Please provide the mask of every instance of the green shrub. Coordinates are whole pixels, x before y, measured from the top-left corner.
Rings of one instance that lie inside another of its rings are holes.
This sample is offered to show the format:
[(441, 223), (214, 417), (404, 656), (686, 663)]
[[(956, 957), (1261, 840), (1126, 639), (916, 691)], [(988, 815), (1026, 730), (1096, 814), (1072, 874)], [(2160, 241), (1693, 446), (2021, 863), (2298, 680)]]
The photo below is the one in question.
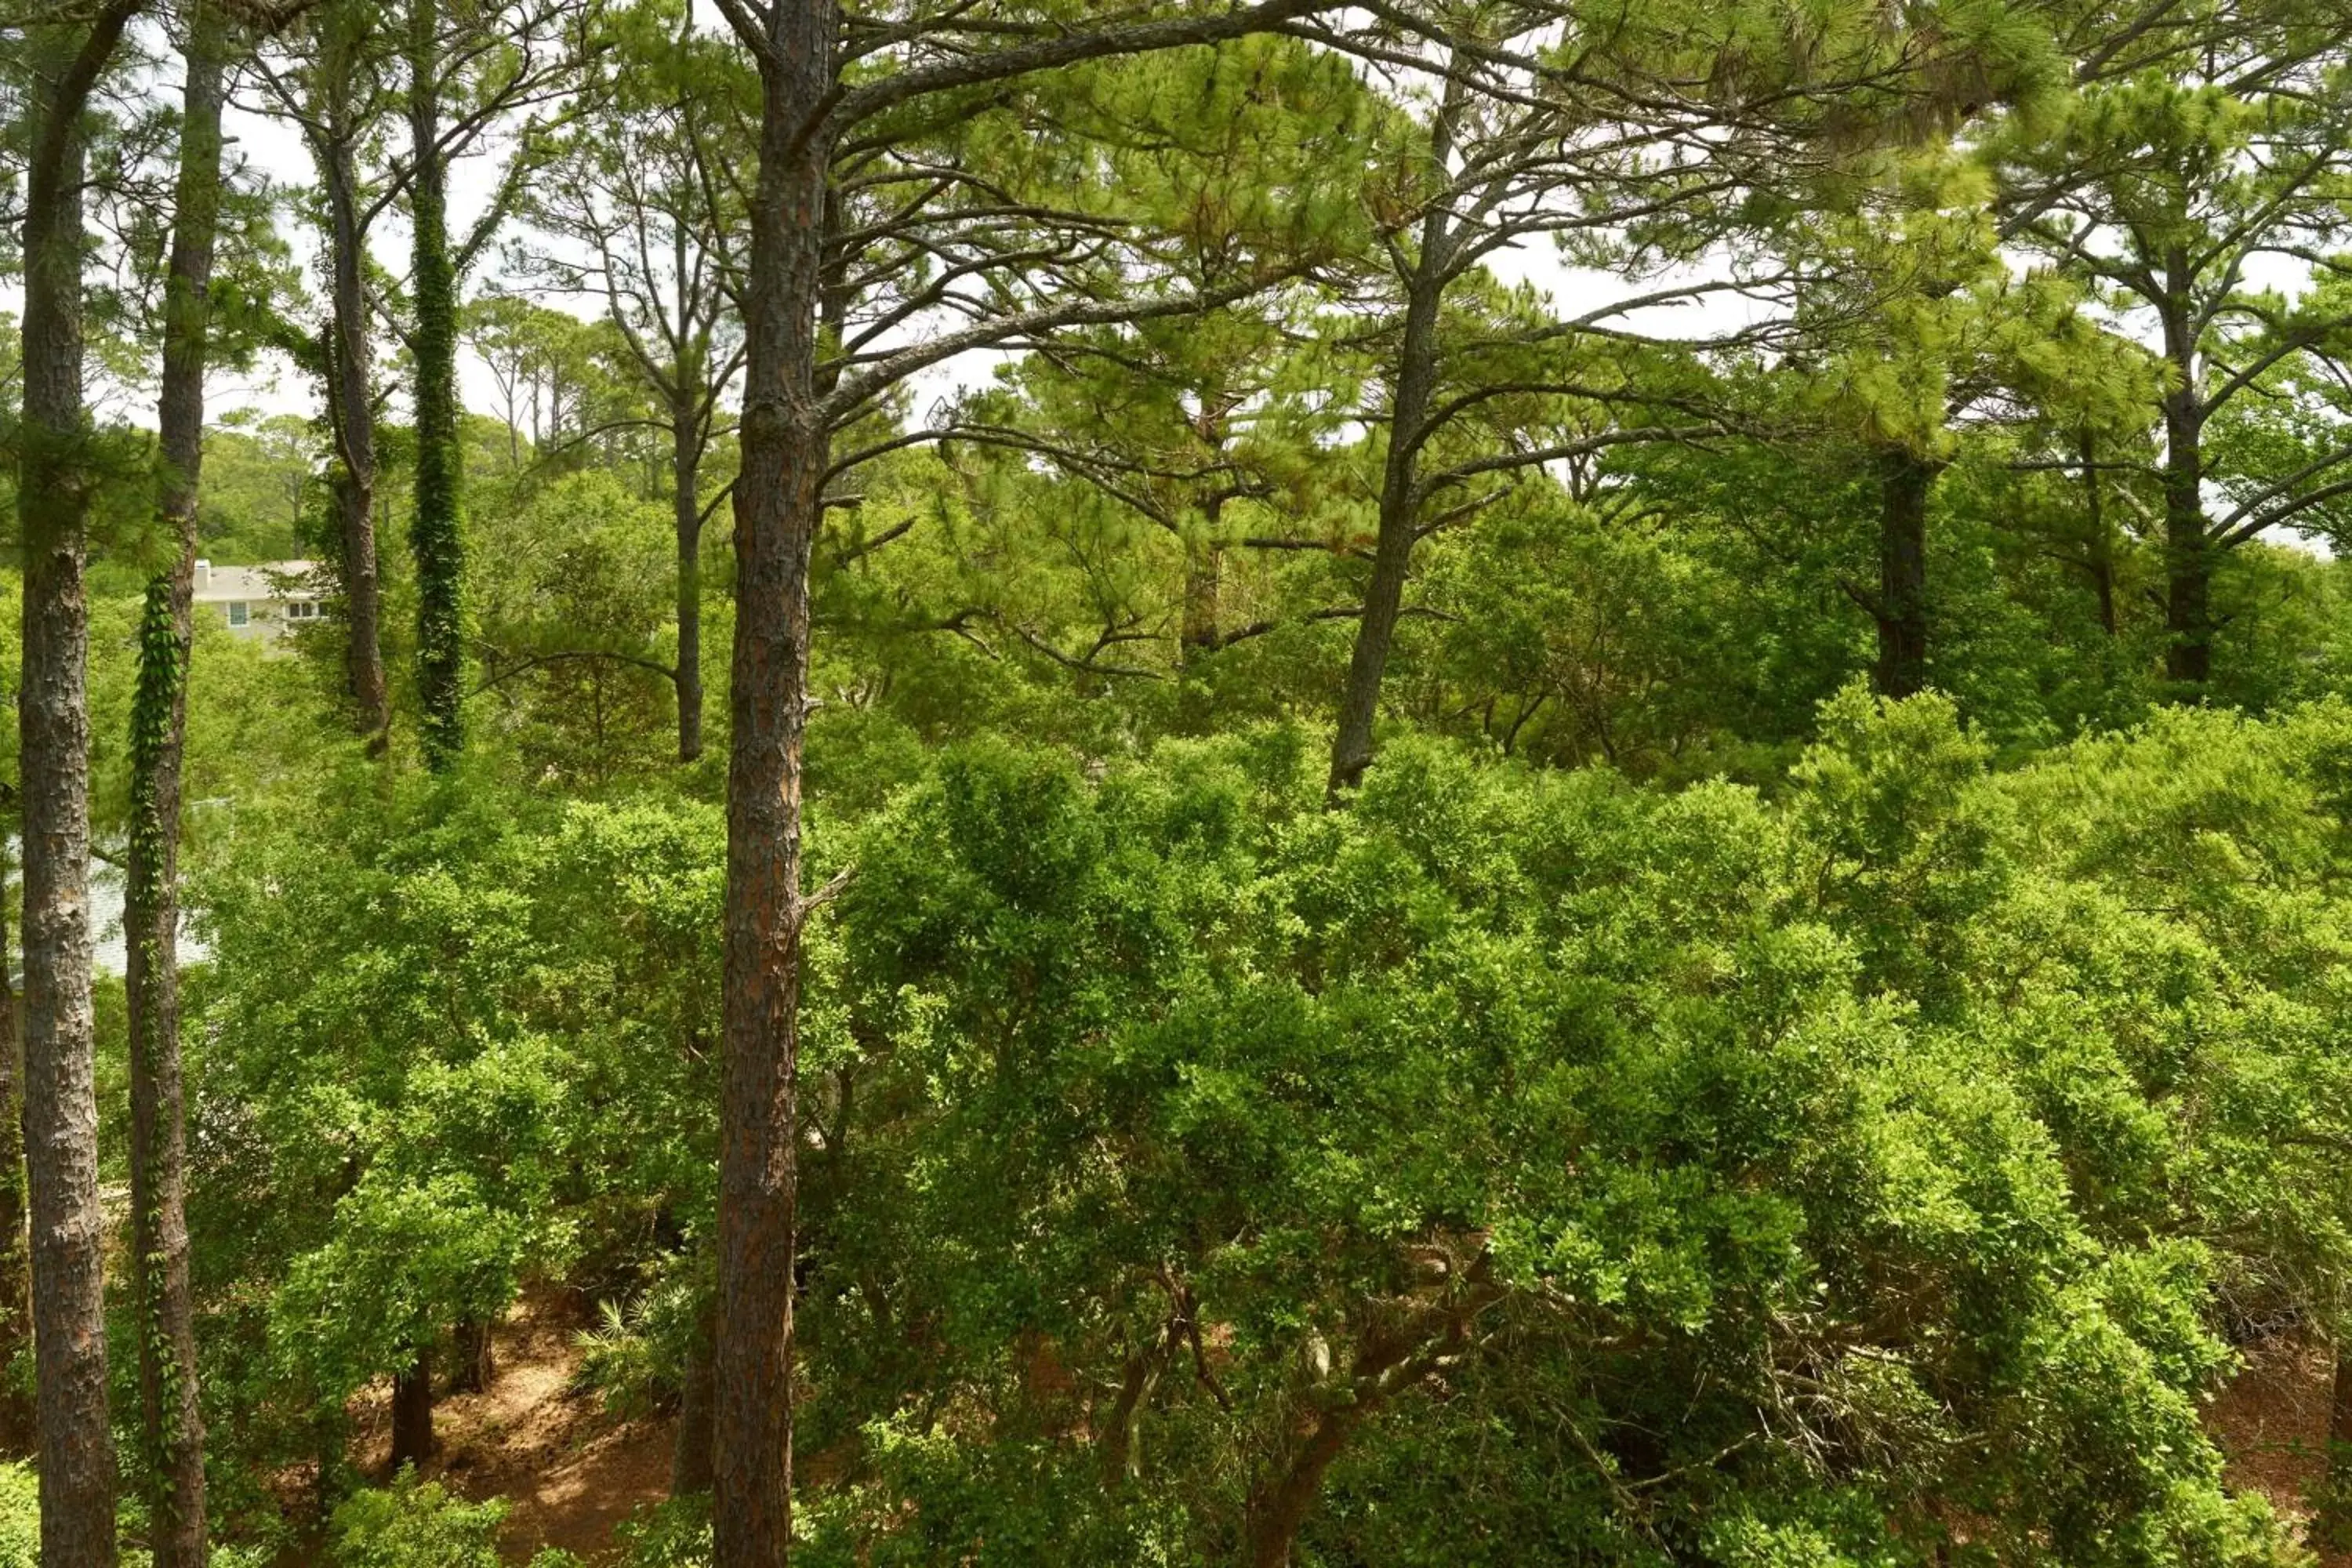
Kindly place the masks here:
[(0, 1464), (0, 1568), (34, 1568), (38, 1560), (38, 1495), (37, 1476), (28, 1465), (12, 1462)]
[(331, 1521), (331, 1560), (340, 1568), (501, 1568), (496, 1533), (509, 1509), (503, 1499), (471, 1504), (452, 1496), (439, 1483), (419, 1482), (405, 1470), (391, 1489), (359, 1492), (337, 1507)]

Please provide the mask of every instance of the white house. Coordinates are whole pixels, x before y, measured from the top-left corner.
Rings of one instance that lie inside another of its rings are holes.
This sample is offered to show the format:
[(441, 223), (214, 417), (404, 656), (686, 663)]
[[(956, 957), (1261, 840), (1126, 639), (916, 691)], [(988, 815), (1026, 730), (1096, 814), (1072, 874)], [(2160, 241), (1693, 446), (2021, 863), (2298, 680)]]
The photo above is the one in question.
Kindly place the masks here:
[(248, 567), (218, 566), (201, 559), (195, 563), (193, 596), (194, 605), (219, 616), (233, 635), (273, 642), (284, 635), (289, 626), (318, 619), (324, 584), (317, 563), (307, 561), (282, 561)]

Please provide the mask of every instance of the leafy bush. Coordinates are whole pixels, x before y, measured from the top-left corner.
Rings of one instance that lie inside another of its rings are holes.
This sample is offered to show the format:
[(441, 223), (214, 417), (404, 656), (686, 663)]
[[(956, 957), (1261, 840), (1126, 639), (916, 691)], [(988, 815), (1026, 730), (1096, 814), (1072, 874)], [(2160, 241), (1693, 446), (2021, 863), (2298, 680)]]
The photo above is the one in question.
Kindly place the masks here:
[(500, 1568), (497, 1532), (509, 1509), (503, 1499), (471, 1504), (450, 1495), (438, 1482), (421, 1482), (405, 1470), (391, 1488), (357, 1492), (336, 1507), (330, 1524), (331, 1559), (338, 1568)]
[(37, 1478), (29, 1465), (19, 1462), (0, 1463), (0, 1568), (37, 1568), (39, 1553)]

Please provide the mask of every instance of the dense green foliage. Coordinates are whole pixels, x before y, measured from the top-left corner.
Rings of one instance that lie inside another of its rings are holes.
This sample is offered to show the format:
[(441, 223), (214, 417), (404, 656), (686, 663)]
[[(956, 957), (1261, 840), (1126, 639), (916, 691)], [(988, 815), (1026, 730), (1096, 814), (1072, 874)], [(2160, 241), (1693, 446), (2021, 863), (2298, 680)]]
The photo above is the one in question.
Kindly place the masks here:
[[(435, 1404), (487, 1374), (478, 1348), (526, 1305), (572, 1336), (572, 1400), (639, 1433), (681, 1431), (677, 1497), (646, 1500), (613, 1544), (637, 1568), (704, 1568), (722, 1245), (723, 1103), (751, 853), (805, 837), (808, 889), (754, 961), (790, 975), (794, 1296), (793, 1550), (811, 1568), (2284, 1568), (2352, 1526), (2352, 1451), (2304, 1500), (2242, 1484), (2209, 1416), (2254, 1358), (2333, 1357), (2352, 1436), (2352, 54), (2343, 19), (2308, 2), (1336, 7), (1199, 46), (1123, 26), (1125, 9), (1003, 3), (861, 14), (831, 102), (864, 107), (792, 207), (753, 183), (780, 93), (776, 58), (674, 0), (230, 6), (244, 90), (339, 193), (231, 167), (219, 363), (275, 350), (316, 416), (215, 410), (201, 475), (198, 547), (219, 565), (317, 560), (325, 613), (235, 626), (201, 604), (187, 676), (184, 820), (160, 812), (171, 687), (138, 694), (141, 642), (168, 648), (167, 604), (142, 595), (177, 542), (163, 537), (154, 443), (103, 405), (66, 458), (12, 420), (0, 437), (74, 475), (89, 512), (91, 816), (105, 869), (178, 836), (186, 1212), (214, 1562), (488, 1568), (516, 1541), (507, 1503), (403, 1450)], [(155, 343), (174, 134), (147, 78), (182, 35), (143, 16), (87, 117), (101, 176), (84, 292), (95, 388), (138, 391)], [(123, 1268), (106, 1262), (124, 1542), (165, 1557)], [(822, 458), (799, 491), (808, 627), (752, 577), (772, 497), (739, 491), (780, 425)], [(130, 1080), (158, 1055), (103, 979), (95, 1064), (102, 1196), (131, 1176)], [(0, 0), (0, 197), (29, 169), (27, 53), (88, 16), (19, 16)], [(738, 417), (763, 285), (805, 287), (790, 405)], [(32, 1471), (0, 1461), (0, 1568), (38, 1545)], [(392, 702), (381, 733), (351, 674), (364, 575)], [(793, 751), (779, 830), (746, 847), (744, 779)], [(789, 675), (730, 659), (737, 626), (782, 627)], [(382, 332), (356, 422), (337, 360)], [(1367, 689), (1377, 717), (1360, 777), (1341, 717)], [(0, 596), (0, 643), (22, 652), (19, 564)], [(0, 1238), (0, 1289), (20, 1292), (21, 1214)], [(32, 1350), (8, 1340), (5, 1393), (30, 1396)]]

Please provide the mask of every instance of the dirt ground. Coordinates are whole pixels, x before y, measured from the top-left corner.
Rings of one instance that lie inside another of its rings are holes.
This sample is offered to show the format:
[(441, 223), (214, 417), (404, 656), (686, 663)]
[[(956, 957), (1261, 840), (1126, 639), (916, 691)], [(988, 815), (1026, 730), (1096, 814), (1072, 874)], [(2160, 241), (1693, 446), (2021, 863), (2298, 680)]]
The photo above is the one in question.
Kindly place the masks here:
[[(2333, 1373), (2332, 1357), (2326, 1347), (2300, 1338), (2285, 1338), (2247, 1349), (2245, 1371), (2208, 1407), (2207, 1424), (2226, 1454), (2231, 1483), (2263, 1494), (2282, 1514), (2300, 1521), (2308, 1518), (2310, 1496), (2324, 1475)], [(2326, 1568), (2352, 1568), (2352, 1556), (2322, 1553), (2318, 1560)]]
[[(613, 1529), (640, 1508), (667, 1497), (671, 1449), (671, 1423), (667, 1417), (620, 1422), (605, 1413), (596, 1394), (575, 1392), (572, 1383), (581, 1357), (572, 1339), (583, 1325), (569, 1300), (551, 1292), (530, 1296), (492, 1332), (497, 1373), (486, 1393), (446, 1396), (436, 1409), (436, 1451), (425, 1474), (473, 1500), (504, 1496), (511, 1505), (501, 1536), (507, 1560), (521, 1564), (544, 1547), (564, 1548), (592, 1563), (614, 1560)], [(388, 1403), (373, 1400), (362, 1416), (359, 1460), (372, 1474), (382, 1472), (389, 1447)]]
[[(502, 1541), (508, 1561), (521, 1564), (544, 1547), (563, 1547), (592, 1563), (614, 1562), (613, 1529), (637, 1510), (667, 1496), (672, 1431), (668, 1418), (619, 1421), (604, 1412), (598, 1395), (574, 1391), (580, 1316), (571, 1300), (551, 1292), (528, 1297), (493, 1333), (498, 1373), (487, 1393), (446, 1396), (436, 1408), (437, 1451), (426, 1473), (471, 1499), (502, 1496), (511, 1502)], [(2261, 1492), (2285, 1516), (2304, 1520), (2310, 1493), (2323, 1474), (2333, 1363), (2325, 1346), (2287, 1338), (2250, 1349), (2245, 1371), (2209, 1406), (2208, 1424), (2225, 1451), (2231, 1484)], [(381, 1472), (388, 1447), (388, 1404), (376, 1398), (362, 1412), (359, 1459), (373, 1472)], [(2319, 1568), (2352, 1568), (2352, 1555), (2321, 1555)]]

